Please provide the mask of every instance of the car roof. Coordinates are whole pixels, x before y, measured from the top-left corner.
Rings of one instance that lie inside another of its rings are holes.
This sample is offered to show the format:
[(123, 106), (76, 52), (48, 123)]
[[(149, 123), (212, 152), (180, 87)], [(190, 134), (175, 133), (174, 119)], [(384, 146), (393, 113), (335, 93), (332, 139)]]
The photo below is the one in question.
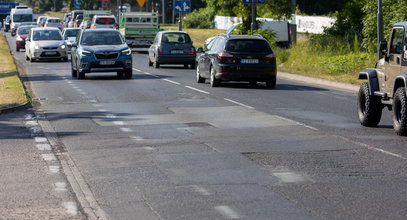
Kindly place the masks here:
[(38, 30), (58, 30), (59, 32), (59, 28), (55, 27), (37, 27), (32, 29), (33, 31)]
[(64, 28), (64, 30), (74, 30), (79, 29), (79, 30), (83, 29), (78, 27), (76, 28), (72, 27), (74, 28)]
[(399, 22), (394, 24), (394, 26), (401, 26), (405, 28), (406, 30), (407, 28), (407, 21), (403, 21), (405, 22)]
[(108, 31), (113, 32), (118, 32), (118, 30), (110, 28), (98, 28), (94, 29), (84, 29), (83, 33), (84, 32), (104, 32)]
[(168, 30), (170, 31), (160, 31), (159, 33), (163, 34), (168, 33), (179, 33), (188, 34), (188, 33), (183, 31), (179, 31), (173, 30), (174, 31)]
[(46, 19), (54, 20), (55, 19), (59, 19), (60, 21), (60, 18), (58, 17), (49, 17)]
[(94, 17), (111, 17), (115, 18), (115, 16), (113, 15), (94, 15)]

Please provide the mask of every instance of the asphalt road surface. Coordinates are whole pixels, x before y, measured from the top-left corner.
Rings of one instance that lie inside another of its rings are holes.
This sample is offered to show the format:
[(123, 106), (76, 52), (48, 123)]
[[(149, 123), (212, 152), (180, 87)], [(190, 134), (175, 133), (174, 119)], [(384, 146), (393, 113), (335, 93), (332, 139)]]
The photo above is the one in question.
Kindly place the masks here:
[[(405, 219), (407, 215), (407, 139), (396, 135), (392, 128), (390, 111), (385, 110), (379, 128), (365, 128), (358, 123), (356, 112), (356, 94), (293, 81), (278, 79), (276, 89), (268, 89), (261, 83), (252, 88), (248, 83), (224, 83), (220, 88), (211, 88), (209, 84), (196, 84), (195, 71), (174, 65), (155, 69), (148, 66), (146, 53), (134, 52), (134, 75), (131, 80), (117, 79), (115, 73), (95, 73), (87, 75), (85, 80), (78, 80), (71, 77), (70, 62), (25, 62), (24, 52), (12, 51), (17, 63), (25, 74), (24, 78), (36, 101), (37, 117), (41, 119), (41, 125), (62, 165), (72, 188), (86, 214), (102, 218), (121, 219), (343, 219)], [(13, 49), (14, 39), (7, 34)]]

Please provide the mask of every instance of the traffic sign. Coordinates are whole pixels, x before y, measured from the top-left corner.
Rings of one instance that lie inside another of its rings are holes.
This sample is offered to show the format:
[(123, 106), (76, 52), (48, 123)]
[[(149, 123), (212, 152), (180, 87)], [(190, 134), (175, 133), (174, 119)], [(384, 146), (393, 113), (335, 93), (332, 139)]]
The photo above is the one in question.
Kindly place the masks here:
[(242, 0), (242, 3), (245, 4), (252, 4), (253, 2), (254, 1), (255, 4), (265, 4), (265, 0), (247, 0)]
[(144, 5), (146, 1), (147, 0), (136, 0), (140, 8), (142, 8)]
[(74, 0), (74, 5), (77, 10), (79, 10), (81, 7), (81, 0)]
[(175, 0), (174, 3), (174, 8), (175, 12), (180, 13), (184, 13), (191, 12), (191, 4), (190, 0)]

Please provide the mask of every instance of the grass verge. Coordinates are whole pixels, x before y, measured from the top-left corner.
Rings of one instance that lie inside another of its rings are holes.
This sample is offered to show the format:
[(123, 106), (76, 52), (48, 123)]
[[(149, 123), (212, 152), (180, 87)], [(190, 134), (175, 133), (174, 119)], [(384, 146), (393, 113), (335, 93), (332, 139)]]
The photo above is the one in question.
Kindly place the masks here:
[(0, 34), (0, 110), (20, 105), (26, 103), (28, 100), (25, 91), (18, 74), (17, 69), (12, 56), (11, 55), (9, 46), (5, 37), (3, 34)]
[[(225, 30), (213, 29), (197, 29), (187, 28), (183, 28), (183, 31), (187, 32), (190, 36), (193, 42), (193, 44), (196, 48), (203, 47), (205, 40), (209, 38), (225, 32)], [(172, 26), (174, 25), (169, 26), (163, 25), (162, 28), (166, 30), (178, 30), (178, 26)]]

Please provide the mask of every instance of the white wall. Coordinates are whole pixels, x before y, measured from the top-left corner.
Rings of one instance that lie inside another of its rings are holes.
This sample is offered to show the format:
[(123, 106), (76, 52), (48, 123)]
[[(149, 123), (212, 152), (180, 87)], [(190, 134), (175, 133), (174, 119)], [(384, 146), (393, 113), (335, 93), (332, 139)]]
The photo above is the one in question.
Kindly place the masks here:
[(318, 16), (302, 16), (296, 15), (295, 18), (295, 22), (297, 25), (297, 32), (300, 33), (311, 33), (320, 34), (324, 32), (324, 28), (326, 27), (330, 27), (335, 23), (336, 19), (334, 18)]

